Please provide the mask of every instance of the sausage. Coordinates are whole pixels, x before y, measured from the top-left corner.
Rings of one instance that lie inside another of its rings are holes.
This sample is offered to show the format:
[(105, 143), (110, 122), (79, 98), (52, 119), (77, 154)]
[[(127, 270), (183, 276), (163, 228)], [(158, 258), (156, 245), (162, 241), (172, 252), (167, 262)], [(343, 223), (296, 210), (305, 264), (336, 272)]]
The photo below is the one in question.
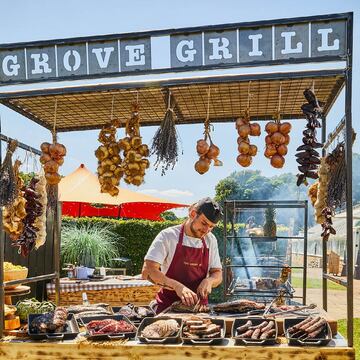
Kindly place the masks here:
[(257, 329), (256, 328), (251, 336), (251, 340), (252, 339), (254, 340), (259, 339), (259, 336), (261, 332), (261, 330), (262, 329), (258, 328)]
[(311, 333), (318, 329), (320, 327), (322, 327), (327, 323), (325, 319), (321, 319), (315, 323), (311, 326), (306, 329), (306, 332)]
[(263, 321), (263, 322), (259, 324), (254, 326), (250, 326), (249, 329), (255, 330), (264, 328), (265, 327), (269, 324), (268, 323), (267, 321)]
[(253, 330), (249, 330), (244, 333), (239, 335), (238, 338), (250, 338), (254, 331)]
[(276, 330), (275, 329), (271, 329), (267, 331), (262, 333), (260, 337), (260, 339), (268, 339), (274, 337), (276, 333)]
[(274, 321), (269, 321), (267, 325), (265, 327), (261, 328), (261, 333), (263, 333), (269, 331), (274, 327), (275, 323)]
[(215, 332), (211, 334), (204, 335), (203, 338), (212, 338), (221, 337), (221, 335), (220, 331), (216, 332)]
[(317, 318), (312, 318), (312, 320), (299, 328), (298, 329), (306, 331), (306, 330), (317, 322), (322, 318), (319, 317), (315, 317)]
[(250, 320), (245, 323), (247, 324), (245, 324), (241, 326), (240, 326), (236, 329), (238, 333), (243, 333), (243, 332), (248, 330), (251, 325), (252, 327), (252, 323)]
[(312, 318), (311, 317), (307, 317), (307, 318), (297, 324), (296, 324), (288, 329), (289, 334), (290, 333), (294, 333), (298, 330), (301, 329), (299, 328), (312, 320)]
[(318, 335), (324, 330), (324, 326), (319, 327), (317, 330), (316, 330), (308, 334), (308, 338), (312, 339), (316, 337)]

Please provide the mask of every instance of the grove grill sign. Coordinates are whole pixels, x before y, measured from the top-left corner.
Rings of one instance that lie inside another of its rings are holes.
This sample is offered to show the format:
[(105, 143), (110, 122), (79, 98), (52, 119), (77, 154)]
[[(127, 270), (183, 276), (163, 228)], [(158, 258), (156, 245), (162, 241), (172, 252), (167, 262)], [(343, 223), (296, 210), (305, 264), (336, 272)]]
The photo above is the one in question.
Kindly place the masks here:
[(255, 23), (222, 25), (197, 28), (172, 30), (161, 30), (143, 33), (99, 36), (91, 38), (66, 39), (28, 43), (0, 45), (0, 84), (5, 84), (93, 77), (119, 76), (140, 73), (203, 70), (218, 68), (279, 64), (283, 63), (340, 60), (345, 59), (347, 52), (347, 19), (334, 15), (328, 16)]

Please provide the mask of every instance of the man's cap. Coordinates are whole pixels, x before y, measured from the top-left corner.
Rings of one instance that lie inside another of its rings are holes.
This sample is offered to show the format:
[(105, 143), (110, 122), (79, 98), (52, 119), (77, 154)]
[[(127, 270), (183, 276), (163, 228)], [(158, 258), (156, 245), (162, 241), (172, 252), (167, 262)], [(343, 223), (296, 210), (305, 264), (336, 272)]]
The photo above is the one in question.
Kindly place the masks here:
[(222, 217), (223, 215), (222, 210), (219, 204), (215, 201), (209, 197), (207, 197), (198, 201), (196, 205), (197, 211), (199, 213), (201, 213), (205, 215), (207, 219), (213, 223), (217, 223)]

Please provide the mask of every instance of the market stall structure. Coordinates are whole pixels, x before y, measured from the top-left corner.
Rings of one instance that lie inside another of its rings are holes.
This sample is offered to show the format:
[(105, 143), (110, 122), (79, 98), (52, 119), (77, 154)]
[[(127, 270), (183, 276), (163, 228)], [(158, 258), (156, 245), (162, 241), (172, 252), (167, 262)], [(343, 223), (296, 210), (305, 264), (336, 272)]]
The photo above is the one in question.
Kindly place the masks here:
[[(345, 87), (345, 123), (347, 239), (348, 269), (353, 269), (352, 208), (352, 129), (351, 106), (352, 56), (352, 13), (301, 18), (157, 31), (129, 34), (35, 42), (27, 44), (9, 44), (0, 46), (0, 54), (7, 70), (1, 74), (3, 89), (0, 99), (3, 104), (52, 131), (54, 136), (57, 132), (103, 128), (109, 121), (109, 113), (114, 114), (120, 119), (128, 119), (137, 116), (137, 110), (131, 109), (131, 104), (140, 105), (141, 126), (159, 125), (165, 111), (170, 110), (176, 117), (176, 124), (205, 123), (206, 139), (209, 134), (209, 122), (233, 122), (249, 107), (249, 91), (252, 93), (249, 120), (270, 120), (277, 109), (281, 114), (281, 119), (302, 119), (303, 90), (315, 88), (317, 98), (324, 102), (321, 118), (322, 126), (322, 143), (326, 142), (326, 117), (341, 91)], [(290, 357), (301, 354), (303, 358), (353, 359), (353, 271), (348, 271), (347, 282), (348, 326), (348, 347), (336, 347), (336, 340), (331, 346), (302, 348), (285, 346), (265, 347), (264, 352), (279, 358)], [(231, 342), (227, 346), (201, 348), (180, 345), (169, 348), (164, 345), (163, 354), (199, 358), (206, 352), (206, 356), (239, 356), (239, 351)], [(275, 72), (270, 68), (259, 73), (228, 75), (219, 75), (209, 70), (255, 66), (281, 65), (286, 64), (291, 67)], [(139, 76), (135, 81), (127, 81), (126, 77), (100, 85), (76, 85), (64, 88), (59, 81), (102, 77), (106, 78), (131, 74)], [(1, 344), (2, 351), (9, 359), (16, 358), (20, 348), (35, 358), (39, 347), (32, 343)], [(144, 347), (128, 342), (125, 347), (128, 356), (159, 355), (159, 347), (154, 346)], [(73, 344), (56, 344), (41, 352), (51, 358), (59, 353), (53, 349), (72, 349), (78, 346)], [(326, 310), (326, 283), (335, 279), (324, 270), (323, 280), (324, 290), (324, 309)], [(295, 70), (290, 65), (313, 62), (313, 70)], [(52, 85), (45, 89), (31, 87), (32, 82), (53, 81)], [(156, 52), (156, 43), (168, 46), (168, 57)], [(187, 76), (185, 71), (208, 70), (203, 76)], [(77, 358), (86, 357), (88, 349), (73, 355), (67, 353), (68, 357)], [(315, 63), (327, 63), (338, 62), (324, 70)], [(121, 350), (108, 350), (109, 356), (120, 356)], [(238, 162), (244, 166), (249, 165), (252, 161), (248, 157)], [(256, 349), (247, 348), (242, 349), (249, 357)], [(0, 264), (3, 262), (3, 234), (1, 242)], [(197, 168), (198, 172), (207, 171), (209, 166), (202, 164), (202, 168)], [(156, 77), (156, 73), (168, 73), (168, 80), (160, 76)], [(55, 232), (59, 234), (59, 222), (55, 218)], [(271, 162), (280, 167), (283, 158)], [(103, 54), (111, 57), (111, 61), (104, 62)], [(1, 287), (0, 300), (2, 306), (4, 293)], [(326, 258), (326, 241), (322, 251)], [(183, 72), (180, 77), (169, 73)], [(0, 271), (0, 283), (4, 279)], [(152, 73), (153, 79), (146, 76)]]

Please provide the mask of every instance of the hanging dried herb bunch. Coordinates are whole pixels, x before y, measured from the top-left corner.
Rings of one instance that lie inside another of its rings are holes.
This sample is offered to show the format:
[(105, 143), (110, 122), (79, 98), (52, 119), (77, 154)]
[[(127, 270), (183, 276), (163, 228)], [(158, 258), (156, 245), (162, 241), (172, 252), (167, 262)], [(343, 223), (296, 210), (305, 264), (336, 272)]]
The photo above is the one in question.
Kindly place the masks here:
[(168, 106), (166, 110), (164, 118), (152, 141), (151, 149), (151, 153), (156, 155), (155, 169), (157, 170), (160, 165), (161, 167), (161, 175), (165, 175), (166, 170), (167, 170), (171, 167), (172, 170), (176, 164), (178, 160), (179, 149), (178, 144), (179, 137), (176, 129), (175, 122), (173, 106), (174, 106), (174, 100), (172, 96), (170, 90), (168, 93)]
[(346, 201), (345, 197), (346, 189), (346, 169), (345, 150), (345, 146), (344, 142), (340, 142), (335, 148), (332, 152), (327, 155), (325, 160), (329, 168), (329, 179), (327, 191), (327, 202), (329, 206), (334, 208), (341, 207)]
[(17, 240), (23, 231), (24, 229), (23, 219), (25, 218), (26, 214), (25, 206), (26, 204), (26, 200), (24, 196), (24, 191), (22, 191), (24, 186), (24, 182), (19, 175), (19, 169), (21, 165), (20, 160), (16, 160), (14, 164), (14, 172), (17, 185), (18, 189), (18, 194), (14, 201), (9, 205), (4, 207), (3, 216), (3, 223), (4, 231), (8, 233), (12, 241)]
[(18, 193), (17, 183), (16, 180), (14, 170), (12, 163), (12, 156), (18, 144), (16, 140), (11, 140), (8, 145), (7, 152), (3, 163), (0, 168), (0, 206), (6, 206), (11, 204), (15, 199)]

